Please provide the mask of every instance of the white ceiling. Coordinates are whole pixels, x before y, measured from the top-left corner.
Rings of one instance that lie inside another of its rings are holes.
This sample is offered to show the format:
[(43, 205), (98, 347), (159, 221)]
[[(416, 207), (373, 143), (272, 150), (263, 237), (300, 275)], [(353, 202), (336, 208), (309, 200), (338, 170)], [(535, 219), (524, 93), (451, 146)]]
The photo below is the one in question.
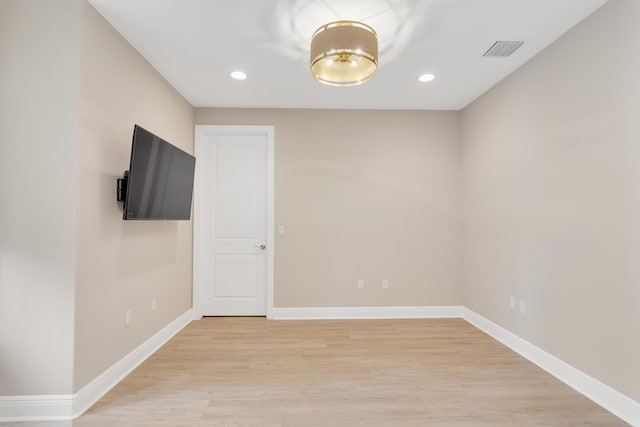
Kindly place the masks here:
[[(88, 0), (192, 105), (199, 107), (316, 108), (422, 109), (462, 109), (608, 0)], [(333, 87), (320, 84), (312, 78), (309, 68), (309, 45), (312, 34), (320, 25), (340, 19), (359, 20), (372, 26), (379, 35), (380, 53), (378, 73), (370, 82), (355, 87)], [(497, 40), (524, 40), (524, 45), (508, 58), (486, 58), (481, 55)], [(235, 70), (243, 70), (249, 77), (243, 81), (232, 80), (228, 75)], [(420, 84), (416, 78), (425, 73), (435, 74), (435, 81)]]

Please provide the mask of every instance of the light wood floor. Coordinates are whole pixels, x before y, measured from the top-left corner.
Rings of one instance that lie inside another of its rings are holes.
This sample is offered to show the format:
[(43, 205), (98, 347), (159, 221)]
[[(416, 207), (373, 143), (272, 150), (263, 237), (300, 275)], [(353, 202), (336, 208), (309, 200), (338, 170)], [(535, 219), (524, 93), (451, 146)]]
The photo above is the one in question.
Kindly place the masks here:
[(203, 426), (229, 427), (242, 426), (461, 426), (603, 426), (610, 427), (628, 425), (461, 319), (415, 320), (271, 321), (260, 318), (206, 318), (192, 323), (137, 369), (81, 417), (73, 422), (73, 427), (152, 426), (172, 427)]

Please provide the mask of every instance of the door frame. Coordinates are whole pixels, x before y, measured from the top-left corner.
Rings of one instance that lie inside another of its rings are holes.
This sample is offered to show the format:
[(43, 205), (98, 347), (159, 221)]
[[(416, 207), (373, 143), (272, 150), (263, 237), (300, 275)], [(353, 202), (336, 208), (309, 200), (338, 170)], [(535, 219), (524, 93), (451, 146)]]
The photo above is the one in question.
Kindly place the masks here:
[(201, 169), (204, 165), (198, 162), (198, 158), (202, 151), (202, 147), (205, 143), (204, 138), (210, 135), (254, 135), (267, 136), (267, 214), (266, 225), (267, 229), (266, 254), (266, 317), (271, 320), (273, 311), (274, 297), (274, 253), (275, 249), (274, 230), (275, 225), (274, 214), (274, 185), (275, 167), (274, 126), (234, 125), (195, 125), (194, 153), (196, 158), (193, 196), (193, 268), (192, 299), (193, 319), (198, 320), (203, 317), (203, 313), (201, 301), (204, 295), (201, 288), (206, 285), (201, 282), (199, 269), (203, 262), (202, 258), (204, 254), (203, 239), (197, 238), (201, 235), (200, 224), (204, 217), (202, 210), (202, 204), (201, 199), (204, 186)]

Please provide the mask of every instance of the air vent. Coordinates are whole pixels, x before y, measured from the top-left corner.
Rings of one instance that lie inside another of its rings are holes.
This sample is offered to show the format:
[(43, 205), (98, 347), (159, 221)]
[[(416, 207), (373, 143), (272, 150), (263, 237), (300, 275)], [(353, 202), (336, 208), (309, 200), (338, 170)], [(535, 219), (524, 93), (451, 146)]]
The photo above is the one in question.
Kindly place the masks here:
[(508, 57), (520, 47), (523, 45), (524, 41), (496, 41), (482, 56), (489, 57)]

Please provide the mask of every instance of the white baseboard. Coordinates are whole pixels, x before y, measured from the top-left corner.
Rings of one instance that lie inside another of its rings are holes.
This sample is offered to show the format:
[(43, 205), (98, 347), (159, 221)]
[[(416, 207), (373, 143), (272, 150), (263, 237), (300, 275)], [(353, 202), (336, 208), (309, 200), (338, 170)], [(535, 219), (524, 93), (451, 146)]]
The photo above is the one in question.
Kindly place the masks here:
[(461, 318), (463, 313), (463, 306), (388, 306), (386, 307), (311, 307), (289, 308), (273, 308), (269, 318), (273, 320), (304, 320), (327, 319), (390, 319), (413, 318)]
[(0, 423), (4, 422), (37, 421), (62, 421), (71, 419), (71, 410), (73, 402), (73, 395), (27, 395), (23, 396), (0, 396)]
[(528, 342), (471, 310), (463, 308), (463, 318), (476, 327), (546, 371), (607, 410), (633, 426), (640, 426), (640, 403), (628, 397), (550, 354)]
[(193, 317), (192, 310), (190, 309), (116, 363), (81, 389), (78, 393), (71, 395), (42, 395), (20, 396), (0, 396), (0, 422), (22, 421), (63, 420), (71, 420), (77, 418), (144, 361), (181, 330), (190, 323)]
[(72, 408), (72, 418), (77, 418), (143, 362), (191, 322), (193, 315), (192, 310), (190, 309), (184, 313), (150, 338), (100, 375), (84, 387), (77, 393), (74, 396)]
[[(585, 396), (633, 426), (640, 426), (640, 403), (628, 397), (501, 327), (480, 315), (462, 306), (397, 306), (393, 307), (323, 307), (273, 308), (270, 319), (279, 320), (344, 319), (389, 319), (412, 318), (462, 318), (576, 390)], [(74, 395), (20, 396), (0, 396), (0, 422), (11, 421), (65, 420), (77, 418), (126, 376), (189, 323), (195, 315), (189, 310), (122, 359)]]

